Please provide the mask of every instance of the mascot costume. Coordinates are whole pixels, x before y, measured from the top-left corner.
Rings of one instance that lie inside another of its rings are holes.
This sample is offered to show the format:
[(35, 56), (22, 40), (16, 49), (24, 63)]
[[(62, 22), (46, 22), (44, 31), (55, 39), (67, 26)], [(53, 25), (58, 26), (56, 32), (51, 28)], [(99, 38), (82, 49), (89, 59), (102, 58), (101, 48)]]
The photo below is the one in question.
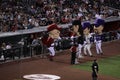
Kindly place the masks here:
[(81, 51), (83, 43), (83, 32), (81, 22), (80, 20), (75, 20), (72, 22), (71, 31), (70, 37), (72, 41), (73, 46), (74, 44), (78, 44), (77, 50), (75, 63), (77, 63), (77, 61), (79, 58), (83, 58), (82, 53), (81, 55)]
[(48, 36), (44, 36), (42, 39), (43, 46), (44, 45), (45, 45), (49, 51), (50, 52), (49, 56), (48, 56), (50, 61), (53, 61), (53, 57), (55, 56), (55, 52), (54, 45), (55, 47), (54, 42), (56, 39), (60, 39), (60, 29), (57, 25), (53, 23), (54, 24), (49, 25), (47, 28)]
[(82, 26), (83, 27), (84, 41), (84, 53), (86, 56), (88, 51), (89, 56), (93, 57), (92, 56), (92, 53), (90, 49), (91, 49), (91, 47), (93, 40), (92, 34), (90, 32), (91, 25), (90, 22), (84, 22)]
[(103, 33), (102, 32), (104, 28), (105, 21), (102, 19), (96, 19), (95, 22), (94, 28), (95, 32), (94, 41), (96, 44), (96, 50), (98, 55), (101, 54), (102, 56), (103, 52), (101, 47), (102, 43), (102, 42), (104, 39)]

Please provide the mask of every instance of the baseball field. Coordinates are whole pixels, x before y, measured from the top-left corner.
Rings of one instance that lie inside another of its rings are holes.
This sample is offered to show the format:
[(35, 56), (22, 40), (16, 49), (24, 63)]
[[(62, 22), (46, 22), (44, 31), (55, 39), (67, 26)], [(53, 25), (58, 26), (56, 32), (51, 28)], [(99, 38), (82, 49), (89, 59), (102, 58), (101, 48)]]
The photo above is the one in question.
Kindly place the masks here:
[(116, 41), (108, 42), (103, 43), (102, 47), (104, 52), (104, 55), (96, 55), (95, 47), (93, 45), (92, 50), (94, 57), (85, 56), (84, 58), (79, 60), (80, 63), (76, 65), (71, 65), (70, 62), (70, 51), (68, 50), (64, 50), (58, 53), (60, 55), (56, 55), (54, 58), (54, 61), (50, 61), (46, 58), (42, 58), (38, 56), (36, 57), (29, 58), (20, 60), (16, 60), (11, 62), (7, 62), (0, 64), (0, 80), (27, 80), (23, 78), (24, 75), (35, 74), (47, 74), (60, 76), (62, 78), (59, 80), (92, 80), (91, 73), (91, 65), (94, 59), (97, 59), (98, 61), (99, 67), (99, 71), (98, 76), (99, 80), (120, 80), (120, 68), (119, 70), (120, 64), (120, 40), (114, 40)]
[[(119, 79), (120, 79), (120, 55), (112, 57), (111, 57), (103, 59), (102, 59), (98, 61), (97, 62), (99, 66), (99, 74), (110, 76), (115, 77)], [(85, 70), (91, 72), (91, 68), (92, 62), (90, 61), (87, 62), (82, 64), (72, 66), (75, 68), (77, 68), (81, 70)]]

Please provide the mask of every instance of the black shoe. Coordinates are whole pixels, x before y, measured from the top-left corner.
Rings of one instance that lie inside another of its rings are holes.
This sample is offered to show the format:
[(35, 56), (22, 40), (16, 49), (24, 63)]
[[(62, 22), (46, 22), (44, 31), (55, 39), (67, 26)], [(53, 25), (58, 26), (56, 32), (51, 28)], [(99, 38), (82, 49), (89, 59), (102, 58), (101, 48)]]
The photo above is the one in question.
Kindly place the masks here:
[(99, 53), (102, 55), (103, 55), (103, 53)]
[(53, 59), (51, 58), (48, 60), (53, 61)]
[(85, 53), (84, 56), (87, 56)]
[(90, 55), (90, 57), (93, 57), (93, 55)]
[(49, 59), (51, 61), (53, 61), (53, 56), (50, 56)]

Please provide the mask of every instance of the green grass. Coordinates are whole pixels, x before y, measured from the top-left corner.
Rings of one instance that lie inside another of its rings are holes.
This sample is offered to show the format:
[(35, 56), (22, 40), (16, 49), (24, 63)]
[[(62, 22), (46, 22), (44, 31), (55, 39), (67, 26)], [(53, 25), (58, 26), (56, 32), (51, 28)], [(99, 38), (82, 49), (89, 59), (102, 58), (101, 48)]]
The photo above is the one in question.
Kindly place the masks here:
[[(110, 76), (118, 78), (120, 78), (120, 55), (118, 56), (112, 57), (99, 60), (98, 62), (97, 60), (99, 67), (99, 74), (107, 75)], [(91, 68), (92, 62), (86, 62), (88, 63), (84, 63), (79, 65), (75, 65), (72, 67), (77, 68), (78, 68), (82, 70), (91, 71), (92, 69)]]

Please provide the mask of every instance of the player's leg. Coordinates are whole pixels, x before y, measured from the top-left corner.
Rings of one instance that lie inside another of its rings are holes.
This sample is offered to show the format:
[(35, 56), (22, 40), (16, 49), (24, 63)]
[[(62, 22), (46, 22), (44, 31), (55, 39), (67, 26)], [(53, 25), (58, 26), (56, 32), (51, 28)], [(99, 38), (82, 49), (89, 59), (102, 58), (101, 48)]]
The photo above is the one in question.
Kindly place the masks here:
[(50, 52), (50, 56), (49, 57), (50, 61), (53, 61), (53, 57), (55, 56), (55, 52), (54, 47), (49, 47), (48, 49)]
[(84, 45), (83, 49), (84, 53), (84, 55), (87, 55), (87, 45)]
[(82, 45), (80, 44), (79, 43), (78, 48), (77, 57), (79, 58), (83, 58), (82, 53), (81, 55)]
[(100, 54), (104, 54), (103, 53), (101, 45), (103, 44), (100, 42), (99, 42), (98, 46)]
[(99, 50), (98, 43), (96, 43), (96, 50), (97, 54), (100, 54)]
[(88, 55), (89, 54), (92, 58), (93, 55), (90, 49), (91, 49), (91, 44), (87, 44)]

